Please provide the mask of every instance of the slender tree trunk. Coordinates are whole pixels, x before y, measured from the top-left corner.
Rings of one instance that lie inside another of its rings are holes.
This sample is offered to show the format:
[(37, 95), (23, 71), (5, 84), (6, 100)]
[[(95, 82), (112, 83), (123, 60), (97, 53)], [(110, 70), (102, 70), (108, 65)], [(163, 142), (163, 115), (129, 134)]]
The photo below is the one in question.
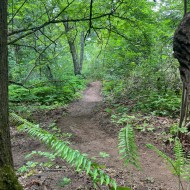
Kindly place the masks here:
[(53, 81), (54, 79), (51, 69), (49, 65), (46, 65), (45, 74), (49, 81)]
[(80, 75), (81, 73), (79, 67), (79, 61), (78, 56), (74, 42), (68, 39), (68, 43), (69, 43), (70, 50), (72, 57), (74, 68), (74, 74), (76, 75)]
[[(75, 39), (74, 39), (70, 36), (69, 35), (70, 30), (71, 30), (69, 26), (69, 23), (67, 22), (62, 23), (64, 24), (65, 30), (67, 37), (67, 39), (69, 46), (72, 57), (74, 69), (74, 74), (77, 75), (81, 75), (80, 62), (79, 58), (75, 44)], [(83, 58), (82, 56), (82, 60), (83, 62)]]
[(184, 0), (184, 17), (186, 15), (187, 11), (187, 0)]
[(7, 36), (7, 0), (1, 0), (0, 3), (0, 190), (19, 190), (23, 188), (19, 185), (19, 184), (13, 169), (13, 162), (11, 150), (10, 132), (8, 120), (8, 63)]
[(85, 41), (84, 37), (85, 39), (84, 32), (83, 30), (81, 33), (81, 38), (80, 51), (80, 57), (79, 68), (81, 73), (82, 71), (83, 62), (84, 54), (84, 47), (85, 43), (84, 39)]

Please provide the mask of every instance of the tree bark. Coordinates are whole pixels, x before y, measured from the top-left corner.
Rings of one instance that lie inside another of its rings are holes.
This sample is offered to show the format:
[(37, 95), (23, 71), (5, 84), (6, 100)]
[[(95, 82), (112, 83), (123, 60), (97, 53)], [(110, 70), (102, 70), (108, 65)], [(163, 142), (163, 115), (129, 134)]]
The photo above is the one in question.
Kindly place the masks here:
[(64, 24), (66, 34), (68, 43), (69, 44), (70, 52), (72, 56), (73, 63), (74, 69), (74, 74), (76, 75), (80, 75), (81, 73), (79, 67), (79, 61), (77, 51), (75, 45), (75, 40), (71, 38), (73, 37), (69, 36), (69, 33), (71, 29), (70, 30), (69, 23), (67, 22), (62, 23)]
[(179, 127), (186, 127), (190, 120), (190, 13), (187, 13), (181, 22), (174, 35), (173, 47), (174, 53), (174, 57), (177, 58), (180, 64), (179, 71), (180, 69), (180, 74), (183, 84), (183, 93), (182, 98), (181, 111), (180, 122)]
[(0, 190), (19, 190), (23, 188), (19, 185), (19, 184), (13, 168), (13, 162), (11, 150), (11, 146), (10, 133), (8, 118), (8, 60), (7, 39), (7, 0), (1, 0), (0, 3)]
[(84, 58), (84, 50), (85, 40), (84, 31), (82, 31), (81, 34), (80, 50), (80, 57), (79, 68), (82, 73), (83, 60)]
[(74, 42), (68, 39), (68, 43), (69, 43), (70, 50), (72, 57), (74, 68), (74, 74), (77, 75), (81, 75), (81, 73), (79, 67), (79, 61), (78, 56)]
[[(84, 31), (81, 32), (80, 45), (80, 56), (77, 52), (77, 48), (75, 42), (75, 37), (70, 36), (69, 31), (70, 33), (71, 29), (68, 22), (63, 22), (63, 26), (64, 25), (67, 38), (67, 39), (69, 46), (72, 57), (74, 69), (74, 74), (77, 75), (81, 75), (82, 73), (82, 69), (84, 54), (84, 43), (85, 45), (84, 41), (85, 39), (84, 35)], [(66, 17), (65, 15), (65, 19), (69, 19)]]
[(187, 11), (187, 0), (184, 0), (184, 17), (186, 15)]

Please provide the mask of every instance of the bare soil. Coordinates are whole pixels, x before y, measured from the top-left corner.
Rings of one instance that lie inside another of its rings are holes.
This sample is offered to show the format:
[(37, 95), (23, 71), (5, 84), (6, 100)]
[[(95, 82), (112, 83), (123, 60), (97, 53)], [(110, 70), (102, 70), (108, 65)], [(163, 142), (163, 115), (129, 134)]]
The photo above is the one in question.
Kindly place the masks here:
[[(178, 181), (176, 177), (172, 175), (169, 169), (160, 157), (155, 153), (146, 147), (146, 143), (153, 143), (159, 148), (163, 150), (166, 148), (158, 139), (158, 133), (151, 132), (149, 133), (136, 132), (136, 141), (139, 151), (142, 170), (138, 170), (132, 167), (125, 167), (123, 162), (118, 154), (117, 144), (118, 144), (117, 136), (119, 128), (110, 122), (110, 118), (104, 110), (104, 105), (101, 94), (101, 84), (99, 81), (90, 83), (86, 90), (85, 90), (81, 99), (70, 104), (67, 110), (63, 108), (58, 109), (45, 112), (35, 112), (32, 117), (35, 123), (39, 123), (43, 128), (47, 128), (51, 123), (56, 123), (57, 127), (61, 129), (61, 132), (71, 134), (71, 137), (69, 138), (70, 144), (73, 148), (77, 149), (86, 154), (97, 162), (106, 166), (106, 170), (109, 175), (116, 179), (119, 186), (128, 186), (135, 190), (178, 190)], [(25, 190), (80, 190), (87, 189), (85, 190), (95, 189), (90, 179), (83, 172), (79, 173), (62, 160), (57, 159), (51, 168), (37, 168), (24, 175), (19, 175), (19, 180), (23, 185)], [(28, 161), (24, 156), (34, 150), (47, 151), (47, 148), (38, 141), (27, 136), (26, 134), (19, 132), (12, 128), (12, 145), (15, 166), (16, 170)], [(34, 156), (31, 160), (33, 161), (46, 162), (46, 159)], [(68, 178), (72, 181), (67, 185), (62, 184), (63, 178)], [(100, 152), (105, 152), (110, 156), (105, 158), (100, 155)], [(162, 118), (167, 123), (167, 118)], [(102, 187), (102, 189), (107, 189), (106, 187)]]

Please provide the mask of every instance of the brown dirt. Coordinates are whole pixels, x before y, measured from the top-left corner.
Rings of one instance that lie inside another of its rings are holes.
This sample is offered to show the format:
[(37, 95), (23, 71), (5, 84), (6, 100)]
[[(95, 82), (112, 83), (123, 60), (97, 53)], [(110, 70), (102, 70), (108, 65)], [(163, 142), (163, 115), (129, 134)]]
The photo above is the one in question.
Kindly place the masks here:
[[(137, 132), (136, 135), (137, 144), (140, 156), (142, 170), (139, 171), (131, 166), (126, 168), (123, 163), (118, 154), (117, 143), (117, 133), (119, 128), (112, 124), (109, 117), (103, 111), (102, 105), (103, 107), (101, 92), (101, 82), (92, 82), (84, 92), (82, 99), (70, 104), (66, 114), (65, 109), (54, 110), (46, 113), (35, 113), (33, 116), (34, 120), (39, 123), (45, 128), (53, 122), (60, 128), (62, 132), (72, 134), (71, 138), (69, 139), (72, 147), (79, 150), (83, 153), (89, 154), (88, 156), (105, 165), (107, 173), (116, 179), (119, 185), (125, 185), (130, 187), (135, 190), (178, 190), (178, 182), (175, 176), (173, 176), (161, 158), (157, 156), (157, 154), (147, 148), (145, 143), (153, 143), (162, 149), (163, 145), (156, 144), (155, 138), (156, 138), (154, 133), (145, 133)], [(26, 190), (42, 189), (43, 190), (59, 190), (63, 189), (67, 190), (94, 189), (90, 179), (83, 173), (78, 173), (72, 168), (67, 165), (64, 161), (57, 159), (55, 165), (51, 168), (38, 168), (33, 171), (33, 175), (29, 176), (20, 176), (20, 180)], [(39, 141), (29, 138), (26, 134), (18, 132), (12, 127), (12, 141), (15, 166), (17, 169), (27, 162), (24, 156), (34, 150), (38, 150), (45, 151), (46, 149)], [(63, 187), (59, 183), (64, 177), (71, 178), (71, 183)], [(44, 158), (33, 157), (33, 161), (46, 162)], [(102, 158), (99, 153), (101, 152), (106, 152), (110, 156), (107, 158)], [(101, 189), (107, 189), (105, 186)]]

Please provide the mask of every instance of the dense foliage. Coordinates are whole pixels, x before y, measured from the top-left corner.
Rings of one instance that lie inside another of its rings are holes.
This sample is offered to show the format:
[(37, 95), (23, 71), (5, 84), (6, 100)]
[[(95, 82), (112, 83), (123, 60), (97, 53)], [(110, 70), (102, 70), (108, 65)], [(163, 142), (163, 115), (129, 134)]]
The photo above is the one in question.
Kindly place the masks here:
[[(66, 103), (74, 98), (74, 95), (78, 87), (71, 76), (73, 71), (80, 74), (82, 72), (85, 76), (102, 80), (104, 88), (104, 94), (113, 102), (118, 102), (122, 103), (133, 100), (134, 104), (134, 110), (142, 110), (146, 112), (152, 112), (159, 115), (168, 115), (175, 116), (179, 113), (181, 89), (181, 85), (178, 70), (178, 62), (173, 58), (172, 51), (172, 38), (174, 31), (183, 15), (183, 6), (182, 2), (176, 2), (169, 0), (164, 0), (157, 2), (143, 0), (133, 1), (100, 1), (90, 4), (85, 1), (70, 1), (63, 3), (53, 0), (47, 3), (44, 1), (33, 3), (30, 1), (18, 1), (10, 3), (9, 8), (9, 42), (10, 46), (9, 51), (10, 80), (22, 85), (20, 86), (10, 85), (10, 100), (14, 102), (38, 102), (41, 104), (54, 104), (62, 101)], [(90, 14), (90, 18), (86, 17)], [(29, 88), (22, 88), (24, 86)]]
[[(111, 34), (110, 39), (101, 57), (102, 61), (102, 68), (104, 72), (102, 73), (105, 95), (110, 97), (110, 101), (124, 103), (132, 101), (134, 102), (134, 111), (138, 110), (142, 110), (145, 112), (152, 112), (158, 115), (167, 115), (174, 116), (179, 115), (181, 91), (181, 85), (178, 70), (178, 62), (173, 58), (172, 51), (172, 38), (174, 31), (182, 16), (179, 4), (170, 3), (166, 1), (162, 4), (158, 4), (153, 8), (152, 4), (148, 4), (142, 1), (141, 4), (141, 11), (132, 8), (127, 14), (130, 12), (129, 20), (127, 19), (122, 22), (120, 29), (125, 38), (120, 38), (116, 37), (116, 34)], [(125, 26), (126, 30), (121, 29)]]
[(50, 82), (46, 80), (46, 81), (40, 80), (42, 81), (31, 80), (35, 84), (31, 84), (27, 87), (25, 87), (13, 84), (9, 86), (9, 89), (10, 101), (13, 108), (15, 104), (18, 106), (18, 104), (22, 106), (25, 104), (25, 105), (29, 105), (33, 104), (33, 106), (38, 105), (45, 105), (50, 106), (61, 105), (65, 105), (74, 99), (81, 97), (79, 92), (83, 89), (84, 89), (86, 83), (85, 80), (80, 77), (72, 76), (73, 77), (68, 77), (64, 79), (66, 80), (54, 81)]
[[(110, 106), (115, 108), (115, 115), (111, 114), (113, 120), (118, 119), (116, 123), (124, 127), (119, 134), (119, 143), (120, 153), (126, 163), (130, 163), (140, 168), (134, 137), (134, 130), (130, 122), (135, 119), (126, 114), (133, 112), (149, 113), (153, 115), (176, 117), (180, 113), (181, 85), (177, 60), (174, 59), (172, 46), (173, 34), (183, 15), (183, 2), (171, 0), (152, 1), (148, 0), (101, 0), (97, 1), (73, 0), (64, 1), (56, 0), (26, 1), (14, 0), (9, 2), (8, 12), (9, 48), (9, 98), (11, 111), (15, 112), (24, 111), (33, 111), (40, 108), (53, 108), (67, 104), (75, 99), (80, 97), (80, 93), (90, 80), (101, 80), (103, 85), (103, 95)], [(92, 163), (86, 156), (74, 150), (51, 134), (13, 114), (16, 119), (22, 124), (23, 130), (27, 132), (32, 136), (40, 139), (54, 150), (54, 154), (49, 156), (59, 156), (73, 165), (89, 174), (94, 182), (107, 185), (111, 189), (116, 189), (116, 182), (101, 170), (98, 165)], [(180, 162), (184, 158), (181, 145), (177, 138), (175, 148), (176, 160), (170, 159), (152, 145), (148, 145), (171, 164), (174, 165), (178, 176), (186, 164)], [(107, 108), (107, 112), (111, 113), (113, 109)]]

